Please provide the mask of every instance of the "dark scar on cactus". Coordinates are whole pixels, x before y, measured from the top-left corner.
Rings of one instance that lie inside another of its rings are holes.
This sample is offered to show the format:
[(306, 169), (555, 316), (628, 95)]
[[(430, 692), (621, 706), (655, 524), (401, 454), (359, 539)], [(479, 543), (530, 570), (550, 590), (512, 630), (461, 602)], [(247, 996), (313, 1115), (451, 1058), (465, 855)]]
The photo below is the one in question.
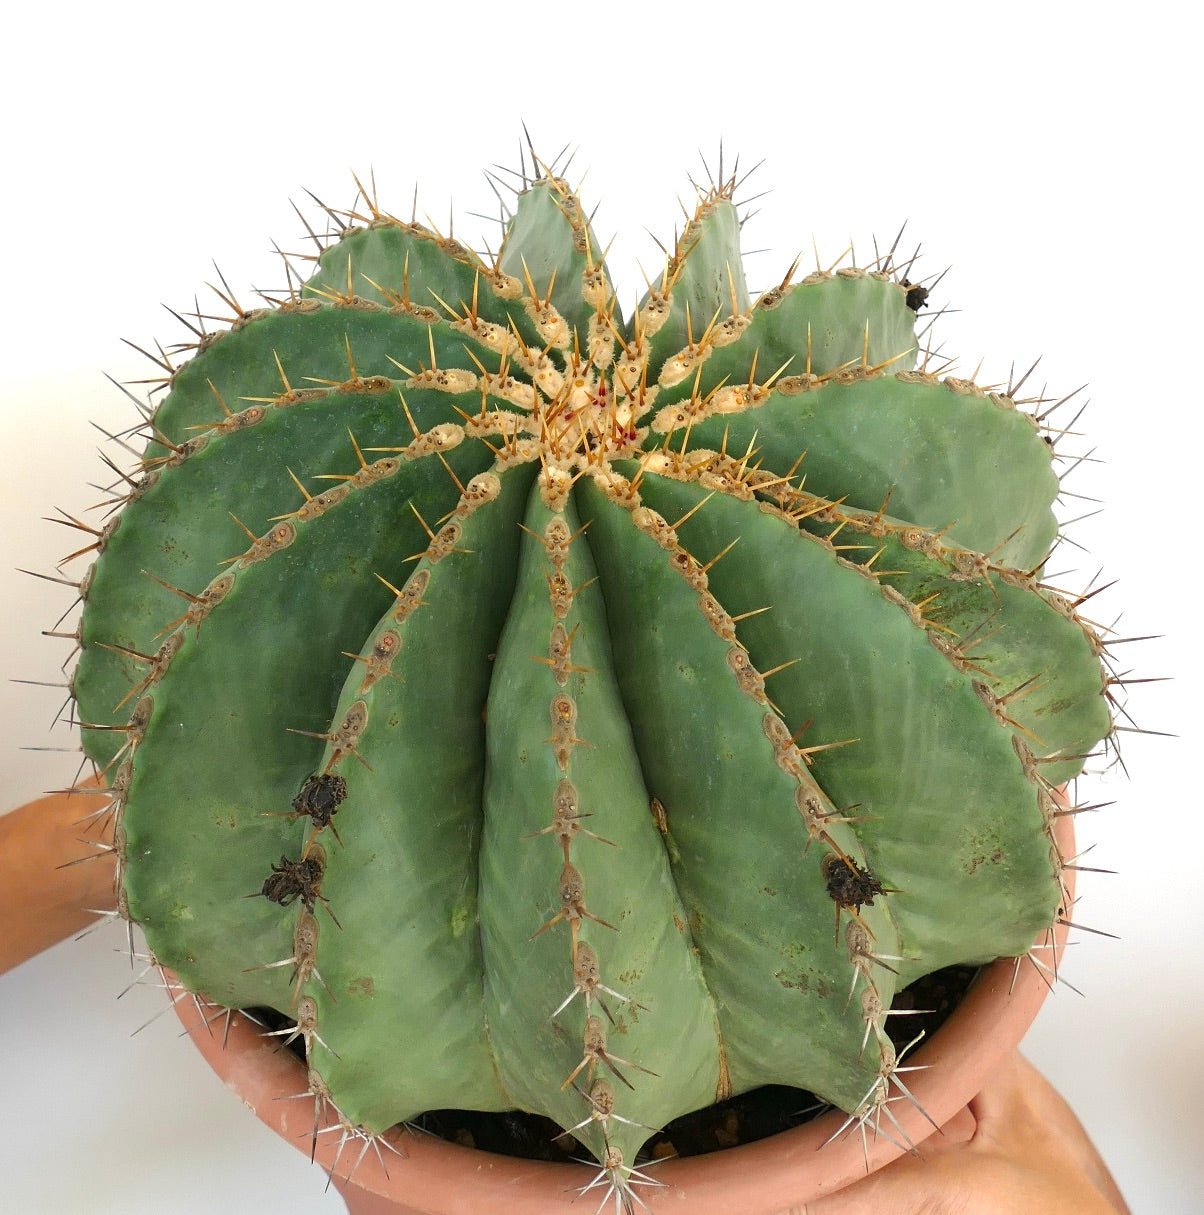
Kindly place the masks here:
[(346, 780), (337, 774), (321, 773), (308, 776), (291, 804), (297, 817), (308, 816), (318, 830), (330, 826), (338, 839), (337, 830), (333, 829), (332, 818), (347, 795)]
[(873, 906), (875, 896), (890, 893), (868, 868), (862, 869), (850, 858), (830, 853), (822, 861), (822, 871), (829, 896), (841, 909), (859, 912), (862, 905)]
[(319, 848), (311, 853), (295, 861), (282, 854), (279, 865), (272, 863), (270, 876), (264, 881), (261, 891), (245, 897), (263, 897), (286, 908), (299, 898), (307, 912), (313, 914), (317, 900), (325, 904), (337, 926), (342, 927), (319, 889), (325, 867)]
[(901, 282), (901, 286), (906, 289), (905, 306), (918, 313), (921, 308), (926, 306), (929, 293), (928, 289), (919, 285), (913, 285), (905, 277)]

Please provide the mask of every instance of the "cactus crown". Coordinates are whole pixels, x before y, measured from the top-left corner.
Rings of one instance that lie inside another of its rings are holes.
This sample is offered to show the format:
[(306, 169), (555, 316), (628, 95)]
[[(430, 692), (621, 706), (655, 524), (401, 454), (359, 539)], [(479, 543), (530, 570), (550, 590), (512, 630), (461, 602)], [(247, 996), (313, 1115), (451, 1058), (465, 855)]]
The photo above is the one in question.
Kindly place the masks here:
[(146, 422), (147, 450), (94, 544), (73, 686), (88, 752), (110, 785), (124, 912), (187, 987), (229, 1007), (270, 1006), (290, 1016), (307, 1053), (314, 1098), (366, 1135), (435, 1108), (531, 1109), (555, 1120), (592, 1150), (618, 1203), (636, 1202), (637, 1153), (653, 1127), (737, 1091), (773, 1081), (809, 1089), (873, 1127), (897, 1081), (898, 1054), (885, 1029), (895, 991), (937, 966), (1025, 953), (1061, 914), (1063, 860), (1053, 842), (1054, 793), (1110, 728), (1101, 639), (1040, 573), (1056, 534), (1053, 437), (1015, 395), (940, 376), (916, 356), (915, 319), (926, 293), (892, 262), (785, 279), (752, 302), (741, 268), (734, 174), (708, 186), (632, 318), (623, 320), (585, 210), (564, 179), (542, 167), (521, 183), (496, 257), (377, 207), (335, 214), (308, 272), (267, 308), (234, 309), (228, 328), (201, 332)]

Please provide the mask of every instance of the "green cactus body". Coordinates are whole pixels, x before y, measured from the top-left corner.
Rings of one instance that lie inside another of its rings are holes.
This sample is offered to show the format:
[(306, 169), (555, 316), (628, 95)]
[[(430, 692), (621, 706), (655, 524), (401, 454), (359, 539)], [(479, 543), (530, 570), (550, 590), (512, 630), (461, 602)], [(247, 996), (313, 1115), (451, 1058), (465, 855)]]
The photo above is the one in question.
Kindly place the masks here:
[(819, 274), (748, 299), (729, 181), (702, 196), (657, 285), (624, 323), (579, 201), (548, 174), (521, 192), (496, 263), (374, 209), (325, 248), (305, 289), (202, 340), (158, 407), (140, 481), (102, 537), (87, 581), (75, 691), (88, 750), (113, 787), (124, 910), (188, 987), (233, 1008), (267, 1004), (295, 1018), (315, 1088), (352, 1125), (374, 1134), (432, 1108), (524, 1109), (548, 1115), (594, 1151), (621, 1195), (651, 1127), (765, 1082), (798, 1085), (863, 1118), (883, 1103), (897, 1060), (883, 1027), (896, 989), (937, 966), (1024, 953), (1058, 916), (1063, 861), (1052, 841), (1053, 793), (1110, 728), (1099, 638), (1039, 576), (1055, 532), (1050, 444), (1011, 399), (916, 369), (908, 286), (880, 270)]

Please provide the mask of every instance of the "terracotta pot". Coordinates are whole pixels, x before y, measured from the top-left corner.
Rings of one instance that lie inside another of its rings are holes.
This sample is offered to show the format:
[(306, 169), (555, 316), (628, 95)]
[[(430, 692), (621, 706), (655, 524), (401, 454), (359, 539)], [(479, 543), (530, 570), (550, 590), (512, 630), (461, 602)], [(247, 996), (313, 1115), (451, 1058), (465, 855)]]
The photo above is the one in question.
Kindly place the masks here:
[[(462, 1147), (420, 1134), (394, 1130), (386, 1138), (397, 1150), (377, 1153), (358, 1139), (341, 1140), (338, 1128), (317, 1136), (316, 1161), (330, 1172), (352, 1215), (580, 1215), (597, 1205), (573, 1203), (597, 1171), (584, 1166), (530, 1162)], [(870, 1169), (880, 1168), (903, 1153), (884, 1135), (864, 1141), (856, 1130), (825, 1143), (841, 1126), (846, 1116), (834, 1111), (800, 1127), (757, 1142), (703, 1156), (668, 1161), (652, 1166), (652, 1174), (665, 1188), (639, 1188), (640, 1197), (654, 1211), (689, 1211), (691, 1215), (783, 1215), (866, 1176), (866, 1150)], [(1017, 1047), (1049, 992), (1051, 983), (1036, 966), (1004, 958), (984, 969), (943, 1027), (907, 1060), (927, 1069), (910, 1073), (906, 1083), (918, 1102), (951, 1140), (968, 1138), (974, 1123), (964, 1108), (1001, 1061)], [(303, 1063), (240, 1014), (205, 1024), (205, 1014), (193, 999), (181, 999), (175, 1006), (195, 1045), (221, 1078), (264, 1122), (307, 1155), (313, 1139), (314, 1101), (299, 1098), (309, 1089)], [(935, 1131), (911, 1103), (899, 1100), (890, 1107), (911, 1142), (919, 1144)], [(1069, 817), (1058, 820), (1062, 855), (1073, 855)], [(1067, 929), (1057, 928), (1056, 948), (1061, 951)], [(337, 1128), (334, 1119), (325, 1115), (319, 1126)]]

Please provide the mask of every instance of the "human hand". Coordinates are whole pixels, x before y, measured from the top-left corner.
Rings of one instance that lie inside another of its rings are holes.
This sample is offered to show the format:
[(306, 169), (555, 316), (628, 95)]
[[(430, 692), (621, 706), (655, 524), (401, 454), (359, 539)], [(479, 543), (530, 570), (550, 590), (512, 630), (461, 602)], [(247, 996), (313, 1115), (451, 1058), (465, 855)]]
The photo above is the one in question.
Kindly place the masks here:
[(1129, 1215), (1128, 1208), (1108, 1170), (1073, 1111), (1042, 1075), (1016, 1051), (1012, 1053), (967, 1108), (975, 1126), (968, 1139), (934, 1134), (919, 1148), (919, 1157), (907, 1155), (847, 1189), (804, 1206), (799, 1215), (1052, 1215)]
[(114, 877), (115, 859), (112, 849), (112, 816), (95, 816), (99, 805), (103, 810), (104, 799), (85, 786), (80, 792), (51, 794), (0, 816), (0, 923), (5, 926), (0, 938), (0, 974), (93, 923), (97, 914), (115, 908)]

